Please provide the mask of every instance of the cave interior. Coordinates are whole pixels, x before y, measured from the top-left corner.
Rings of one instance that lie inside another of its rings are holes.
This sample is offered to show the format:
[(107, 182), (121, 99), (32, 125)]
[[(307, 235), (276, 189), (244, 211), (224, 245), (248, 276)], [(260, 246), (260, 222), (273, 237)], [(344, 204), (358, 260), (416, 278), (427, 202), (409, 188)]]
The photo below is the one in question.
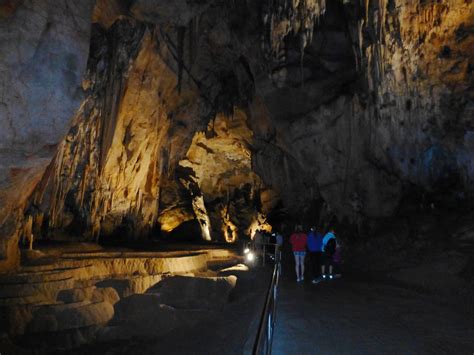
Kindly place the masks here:
[(346, 263), (354, 270), (385, 272), (426, 263), (431, 271), (442, 261), (455, 277), (472, 286), (474, 275), (474, 102), (473, 79), (474, 57), (474, 6), (471, 0), (172, 0), (60, 0), (0, 0), (0, 272), (17, 272), (25, 259), (41, 258), (41, 247), (85, 243), (112, 247), (137, 246), (146, 251), (170, 244), (234, 247), (253, 238), (258, 229), (281, 232), (287, 239), (297, 224), (326, 231), (331, 226), (344, 244)]

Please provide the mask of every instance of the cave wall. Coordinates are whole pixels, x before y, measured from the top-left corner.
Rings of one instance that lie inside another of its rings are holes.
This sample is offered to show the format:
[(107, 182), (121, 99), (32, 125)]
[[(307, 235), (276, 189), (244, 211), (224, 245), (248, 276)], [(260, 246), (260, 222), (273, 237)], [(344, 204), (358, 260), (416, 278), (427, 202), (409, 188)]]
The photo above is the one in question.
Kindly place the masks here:
[(38, 191), (35, 201), (41, 223), (47, 223), (50, 234), (55, 238), (60, 231), (65, 230), (82, 238), (97, 240), (101, 231), (108, 236), (118, 230), (124, 238), (147, 233), (157, 220), (160, 203), (161, 181), (170, 176), (174, 167), (185, 154), (194, 132), (209, 114), (195, 90), (185, 87), (179, 93), (177, 89), (177, 74), (167, 65), (173, 60), (164, 34), (155, 28), (133, 20), (117, 21), (108, 31), (97, 25), (97, 32), (94, 36), (97, 46), (91, 55), (89, 76), (86, 81), (90, 86), (90, 94), (84, 102), (49, 171), (44, 178), (44, 188)]
[(461, 194), (472, 195), (473, 191), (472, 131), (474, 120), (472, 108), (472, 60), (474, 52), (474, 40), (468, 33), (472, 29), (474, 10), (470, 1), (426, 2), (399, 1), (382, 3), (385, 7), (373, 8), (373, 29), (379, 29), (366, 37), (380, 38), (364, 45), (365, 57), (362, 65), (366, 66), (368, 94), (373, 96), (369, 102), (376, 110), (366, 110), (363, 114), (371, 120), (374, 133), (370, 138), (371, 159), (377, 164), (389, 167), (394, 174), (404, 180), (438, 194), (448, 194), (447, 198)]
[(298, 49), (286, 48), (287, 57), (280, 64), (272, 79), (272, 85), (265, 81), (260, 82), (260, 92), (271, 117), (254, 127), (263, 148), (254, 156), (256, 169), (272, 186), (279, 185), (287, 206), (309, 206), (309, 200), (319, 195), (338, 216), (353, 219), (392, 216), (410, 187), (417, 186), (418, 192), (414, 199), (435, 201), (436, 205), (454, 207), (458, 204), (467, 204), (468, 196), (472, 196), (473, 177), (472, 110), (473, 7), (470, 1), (395, 1), (363, 2), (346, 1), (335, 6), (329, 3), (311, 44), (306, 47), (303, 62), (298, 57)]
[(69, 126), (71, 117), (79, 106), (82, 98), (81, 84), (88, 56), (92, 7), (93, 1), (77, 1), (62, 0), (58, 1), (10, 0), (0, 4), (0, 187), (0, 269), (11, 266), (18, 262), (17, 243), (17, 224), (21, 216), (21, 210), (54, 154), (57, 145), (62, 139)]

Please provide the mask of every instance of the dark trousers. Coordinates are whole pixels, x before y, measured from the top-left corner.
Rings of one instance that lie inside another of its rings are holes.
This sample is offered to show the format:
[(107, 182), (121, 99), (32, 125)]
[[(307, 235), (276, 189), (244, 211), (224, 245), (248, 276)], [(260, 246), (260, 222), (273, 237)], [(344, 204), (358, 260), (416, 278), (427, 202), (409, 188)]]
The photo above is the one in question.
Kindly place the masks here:
[(315, 278), (319, 276), (321, 271), (320, 272), (321, 264), (322, 252), (311, 252), (310, 250), (309, 255), (309, 266), (310, 274), (312, 278)]

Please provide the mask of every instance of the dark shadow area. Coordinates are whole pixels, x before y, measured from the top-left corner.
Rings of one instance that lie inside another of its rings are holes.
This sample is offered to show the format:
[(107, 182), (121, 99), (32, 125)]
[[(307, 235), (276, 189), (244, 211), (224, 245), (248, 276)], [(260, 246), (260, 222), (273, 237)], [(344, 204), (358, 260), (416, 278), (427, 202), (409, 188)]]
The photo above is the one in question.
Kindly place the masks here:
[(474, 331), (472, 327), (474, 316), (469, 302), (463, 304), (445, 295), (391, 279), (385, 274), (345, 273), (341, 279), (323, 282), (314, 286), (311, 282), (297, 283), (294, 276), (294, 266), (291, 253), (286, 253), (277, 312), (276, 330), (273, 343), (273, 354), (287, 354), (291, 353), (306, 354), (351, 354), (355, 352), (363, 354), (379, 354), (384, 353), (407, 354), (420, 354), (437, 353), (450, 354), (471, 353), (474, 346)]

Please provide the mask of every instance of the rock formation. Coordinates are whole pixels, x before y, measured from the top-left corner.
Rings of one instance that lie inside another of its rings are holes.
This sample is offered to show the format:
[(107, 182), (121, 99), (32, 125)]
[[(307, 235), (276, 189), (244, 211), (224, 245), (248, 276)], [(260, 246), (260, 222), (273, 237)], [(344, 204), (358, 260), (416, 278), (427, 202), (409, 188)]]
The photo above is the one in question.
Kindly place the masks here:
[[(98, 339), (102, 342), (130, 338), (135, 336), (154, 337), (165, 334), (182, 326), (194, 326), (199, 322), (213, 316), (212, 311), (223, 311), (227, 307), (230, 295), (239, 277), (239, 284), (252, 276), (243, 274), (218, 276), (219, 272), (208, 269), (209, 264), (218, 270), (226, 265), (234, 263), (241, 258), (226, 249), (198, 250), (191, 252), (138, 252), (134, 251), (108, 252), (90, 244), (87, 251), (80, 247), (67, 252), (55, 250), (53, 254), (43, 253), (39, 258), (29, 257), (15, 274), (0, 274), (0, 331), (2, 335), (0, 346), (1, 350), (16, 353), (32, 351), (46, 352), (75, 348)], [(11, 349), (5, 347), (5, 343), (11, 343)]]
[[(391, 1), (367, 2), (364, 10), (355, 2), (346, 1), (336, 9), (329, 7), (311, 46), (306, 49), (307, 54), (301, 75), (306, 77), (300, 87), (292, 89), (285, 86), (263, 93), (269, 109), (272, 123), (263, 129), (262, 134), (275, 136), (273, 145), (286, 148), (278, 156), (273, 148), (259, 160), (257, 172), (268, 170), (268, 158), (275, 160), (274, 167), (281, 166), (280, 161), (287, 161), (289, 173), (284, 185), (294, 187), (286, 201), (298, 203), (294, 196), (305, 196), (303, 191), (310, 187), (316, 192), (340, 214), (347, 216), (361, 214), (370, 217), (388, 216), (394, 213), (407, 186), (415, 185), (429, 192), (443, 193), (451, 197), (472, 195), (472, 148), (471, 135), (473, 119), (472, 110), (472, 39), (467, 28), (472, 28), (472, 3), (461, 1), (448, 3)], [(290, 70), (297, 71), (297, 53), (293, 53), (295, 62), (279, 69), (278, 80), (293, 80)], [(297, 177), (291, 165), (300, 169), (304, 181), (293, 183)], [(276, 176), (274, 170), (267, 175)]]
[[(30, 1), (8, 1), (0, 7), (1, 69), (4, 84), (0, 104), (0, 215), (1, 257), (13, 266), (19, 237), (103, 240), (129, 240), (172, 233), (182, 227), (184, 232), (195, 231), (205, 239), (232, 240), (250, 235), (268, 217), (284, 214), (287, 219), (327, 222), (333, 218), (354, 222), (359, 229), (364, 223), (397, 214), (405, 205), (446, 207), (467, 203), (474, 193), (474, 131), (472, 77), (474, 7), (469, 0), (430, 1), (384, 0), (172, 1), (97, 1), (93, 10), (90, 3)], [(27, 27), (18, 25), (28, 16)], [(87, 56), (87, 72), (83, 75)]]

